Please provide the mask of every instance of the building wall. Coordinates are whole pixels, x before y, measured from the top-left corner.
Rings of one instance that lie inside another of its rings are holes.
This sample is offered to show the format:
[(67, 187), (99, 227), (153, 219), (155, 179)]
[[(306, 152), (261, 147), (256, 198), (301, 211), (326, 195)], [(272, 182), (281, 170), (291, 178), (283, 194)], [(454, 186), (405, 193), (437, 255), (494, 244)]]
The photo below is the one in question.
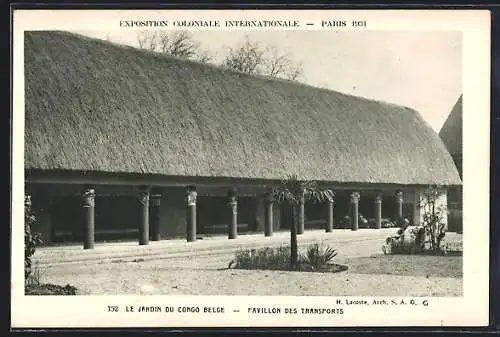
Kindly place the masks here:
[[(33, 230), (42, 233), (44, 239), (47, 243), (54, 239), (54, 231), (73, 231), (73, 241), (80, 241), (83, 235), (83, 220), (80, 194), (82, 185), (28, 184), (25, 189), (32, 195), (33, 209), (38, 220)], [(95, 218), (96, 242), (104, 238), (98, 231), (112, 229), (119, 230), (110, 239), (137, 238), (140, 221), (141, 208), (137, 196), (139, 187), (113, 186), (96, 186), (96, 199)], [(185, 238), (187, 223), (186, 190), (183, 186), (163, 188), (159, 191), (162, 195), (160, 210), (160, 239)], [(222, 225), (220, 233), (227, 233), (226, 225), (231, 222), (231, 211), (227, 204), (227, 189), (215, 188), (204, 188), (198, 197), (197, 215), (198, 235), (204, 235), (206, 225), (215, 224)], [(265, 203), (260, 190), (249, 190), (238, 198), (238, 224), (246, 223), (248, 227), (238, 232), (263, 232), (265, 219)], [(422, 223), (423, 213), (413, 201), (422, 202), (422, 190), (405, 190), (404, 195), (404, 208), (405, 216), (412, 218), (414, 223)], [(275, 203), (273, 207), (273, 231), (289, 229), (290, 213), (289, 207)], [(349, 208), (348, 192), (337, 193), (334, 209), (335, 223), (341, 221)], [(306, 220), (326, 220), (327, 204), (306, 205)], [(367, 190), (362, 192), (359, 212), (369, 218), (375, 207), (373, 203), (374, 192)], [(388, 190), (384, 192), (382, 207), (383, 217), (390, 215), (395, 208), (394, 191)], [(446, 190), (439, 197), (439, 204), (446, 207), (447, 199)]]
[[(462, 186), (455, 186), (457, 187), (452, 187), (448, 189), (448, 206), (453, 209), (460, 210), (462, 209)], [(462, 156), (458, 154), (453, 154), (452, 157), (455, 164), (459, 173), (461, 179), (463, 179), (462, 166)]]
[[(414, 197), (416, 202), (414, 204), (414, 222), (416, 225), (423, 224), (424, 217), (426, 210), (425, 205), (428, 201), (423, 190), (414, 190)], [(447, 202), (447, 190), (441, 190), (439, 196), (436, 201), (436, 207), (439, 207), (444, 213), (443, 219), (442, 219), (445, 224), (445, 227), (448, 231)]]
[[(82, 186), (75, 184), (26, 184), (26, 192), (31, 195), (33, 204), (32, 209), (38, 220), (32, 229), (42, 234), (45, 242), (53, 241), (58, 238), (63, 241), (80, 241), (83, 236), (83, 211), (81, 206), (82, 200), (81, 196)], [(137, 238), (140, 221), (141, 207), (137, 197), (139, 191), (137, 187), (97, 185), (95, 189), (96, 194), (95, 203), (95, 222), (96, 240), (104, 239)], [(186, 189), (182, 187), (166, 187), (157, 191), (163, 195), (160, 205), (160, 235), (161, 239), (185, 237), (186, 233), (187, 222)], [(204, 234), (204, 226), (213, 224), (226, 225), (231, 222), (231, 211), (227, 204), (226, 190), (205, 188), (202, 195), (198, 198), (197, 213), (197, 221), (198, 233)], [(248, 225), (239, 229), (240, 232), (247, 231), (263, 230), (264, 220), (264, 206), (263, 201), (247, 194), (238, 199), (238, 223)], [(104, 235), (99, 233), (103, 230), (112, 230), (123, 231)], [(279, 228), (280, 221), (278, 216), (275, 220), (275, 227)], [(221, 228), (222, 233), (227, 232), (227, 228)], [(58, 234), (56, 238), (54, 231)]]

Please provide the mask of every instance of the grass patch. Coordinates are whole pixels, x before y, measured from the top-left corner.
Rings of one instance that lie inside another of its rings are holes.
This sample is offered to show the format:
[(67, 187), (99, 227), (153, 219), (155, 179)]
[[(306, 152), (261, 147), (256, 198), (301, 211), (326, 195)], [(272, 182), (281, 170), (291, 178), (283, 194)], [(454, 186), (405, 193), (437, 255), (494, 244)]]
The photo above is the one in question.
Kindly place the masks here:
[(266, 247), (259, 249), (240, 249), (236, 252), (234, 261), (233, 259), (228, 267), (236, 269), (259, 270), (305, 271), (306, 272), (339, 272), (347, 270), (347, 266), (334, 263), (332, 261), (337, 254), (335, 250), (329, 247), (322, 248), (319, 244), (315, 243), (307, 247), (305, 253), (300, 255), (296, 266), (292, 268), (291, 263), (291, 253), (290, 246), (283, 245), (277, 248)]
[(45, 284), (33, 284), (25, 286), (25, 295), (77, 295), (77, 288), (73, 286), (69, 285), (63, 286), (51, 284)]
[(35, 264), (31, 272), (25, 280), (25, 295), (77, 295), (77, 288), (68, 284), (66, 286), (54, 285), (56, 284), (43, 283), (40, 281), (41, 277), (41, 272), (39, 267)]
[(463, 277), (463, 260), (461, 254), (457, 253), (443, 256), (427, 255), (403, 255), (399, 254), (389, 255), (374, 255), (370, 257), (350, 258), (344, 262), (349, 265), (349, 269), (352, 273), (365, 274), (378, 274), (401, 275), (412, 276), (435, 277), (448, 277), (459, 278)]

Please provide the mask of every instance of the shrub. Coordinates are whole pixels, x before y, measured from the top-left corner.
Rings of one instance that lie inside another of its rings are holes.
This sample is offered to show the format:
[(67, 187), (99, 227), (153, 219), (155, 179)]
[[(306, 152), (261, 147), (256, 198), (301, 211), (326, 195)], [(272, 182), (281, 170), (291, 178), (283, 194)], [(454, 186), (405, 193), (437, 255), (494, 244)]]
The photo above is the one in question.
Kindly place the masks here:
[(394, 217), (391, 221), (394, 227), (398, 227), (402, 229), (404, 231), (409, 224), (408, 220), (407, 219), (403, 217), (397, 216), (398, 217)]
[(275, 249), (268, 247), (257, 249), (239, 249), (236, 253), (234, 268), (241, 269), (263, 269), (280, 270), (289, 269), (290, 265), (290, 246), (281, 246)]
[(384, 218), (381, 221), (381, 227), (384, 228), (390, 228), (395, 227), (395, 225), (390, 219)]
[(359, 228), (370, 228), (369, 222), (364, 216), (360, 214), (359, 217), (358, 224)]
[[(364, 228), (362, 229), (369, 228), (370, 228), (370, 224), (369, 220), (365, 218), (362, 214), (359, 214), (358, 217), (358, 228)], [(348, 229), (352, 227), (352, 220), (350, 216), (348, 215), (347, 215), (343, 218), (341, 228), (346, 229)]]
[(25, 294), (28, 295), (77, 295), (77, 288), (70, 285), (62, 286), (51, 284), (42, 284), (38, 285), (27, 285), (25, 288)]
[(436, 254), (447, 254), (447, 245), (445, 241), (446, 228), (444, 220), (447, 213), (446, 207), (442, 205), (438, 202), (441, 192), (441, 188), (434, 186), (430, 186), (424, 193), (424, 198), (419, 206), (423, 214), (422, 226), (411, 226), (407, 220), (402, 218), (394, 220), (399, 228), (397, 235), (387, 238), (385, 243), (382, 248), (384, 254), (397, 253), (413, 253), (422, 252)]
[(446, 231), (446, 228), (444, 220), (448, 213), (446, 207), (437, 203), (441, 192), (439, 188), (431, 185), (424, 193), (425, 197), (420, 207), (424, 210), (423, 223), (425, 230), (426, 241), (428, 241), (429, 247), (425, 247), (426, 250), (429, 250), (437, 254), (445, 253), (445, 244), (444, 239)]
[(404, 229), (402, 228), (398, 230), (397, 235), (389, 237), (386, 240), (385, 245), (383, 245), (382, 249), (385, 254), (409, 254), (418, 253), (423, 251), (425, 235), (425, 229), (421, 226), (406, 226)]
[(38, 286), (41, 284), (40, 280), (41, 276), (40, 273), (40, 269), (36, 267), (34, 269), (32, 265), (29, 270), (31, 271), (26, 275), (26, 272), (25, 275), (25, 285), (28, 286)]
[(409, 220), (403, 217), (399, 217), (394, 219), (393, 222), (396, 225), (394, 226), (399, 228), (399, 230), (397, 231), (398, 235), (399, 235), (403, 234), (407, 229), (410, 225), (410, 224)]
[[(397, 225), (393, 220), (385, 218), (382, 218), (381, 221), (381, 228), (390, 228), (397, 227)], [(370, 218), (368, 221), (368, 228), (376, 228), (376, 222), (375, 218)]]
[(25, 274), (25, 280), (28, 280), (30, 278), (32, 271), (32, 262), (31, 257), (35, 254), (35, 249), (38, 245), (42, 243), (41, 236), (39, 233), (32, 232), (31, 228), (36, 222), (36, 217), (32, 214), (31, 207), (31, 200), (28, 195), (25, 199), (25, 224), (24, 228), (25, 248), (24, 266)]
[(317, 242), (308, 247), (304, 256), (303, 257), (303, 262), (310, 266), (314, 270), (320, 270), (327, 266), (333, 259), (337, 254), (336, 250), (330, 247), (325, 247), (323, 250)]
[[(240, 249), (236, 251), (235, 258), (229, 266), (238, 269), (282, 270), (291, 270), (291, 251), (289, 246), (283, 245), (277, 248), (266, 247), (258, 249)], [(337, 254), (335, 250), (329, 247), (322, 248), (319, 244), (315, 243), (307, 247), (305, 254), (299, 256), (297, 265), (294, 270), (303, 270), (318, 271), (326, 267)]]

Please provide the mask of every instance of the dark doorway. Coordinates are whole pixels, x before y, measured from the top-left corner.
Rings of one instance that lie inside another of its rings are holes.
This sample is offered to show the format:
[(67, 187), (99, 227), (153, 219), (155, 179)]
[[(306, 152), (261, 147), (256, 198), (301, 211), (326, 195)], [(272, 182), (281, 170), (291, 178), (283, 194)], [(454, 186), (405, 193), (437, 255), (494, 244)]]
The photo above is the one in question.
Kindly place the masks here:
[[(138, 199), (133, 196), (97, 196), (95, 199), (94, 219), (95, 225), (95, 240), (100, 241), (130, 239), (137, 238), (140, 221), (140, 214), (141, 206)], [(81, 197), (77, 196), (54, 197), (51, 209), (52, 237), (54, 242), (79, 242), (83, 240), (84, 221)]]
[[(197, 229), (198, 234), (228, 234), (228, 227), (232, 220), (232, 215), (230, 207), (228, 204), (228, 198), (224, 196), (198, 196), (197, 201)], [(238, 233), (245, 233), (256, 230), (256, 201), (255, 197), (238, 197)]]

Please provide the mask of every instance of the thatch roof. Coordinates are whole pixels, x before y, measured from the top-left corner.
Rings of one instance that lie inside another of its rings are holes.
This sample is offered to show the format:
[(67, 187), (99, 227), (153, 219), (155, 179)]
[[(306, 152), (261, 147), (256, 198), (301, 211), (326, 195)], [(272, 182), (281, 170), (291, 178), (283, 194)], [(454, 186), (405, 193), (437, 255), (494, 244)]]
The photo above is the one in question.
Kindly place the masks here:
[(440, 130), (439, 135), (445, 144), (449, 152), (453, 155), (462, 155), (462, 94), (458, 99), (456, 103), (450, 113), (447, 119)]
[(66, 170), (155, 174), (179, 176), (279, 179), (291, 173), (303, 178), (335, 182), (356, 182), (414, 184), (460, 184), (459, 176), (452, 160), (443, 143), (417, 112), (407, 108), (287, 81), (249, 75), (118, 45), (65, 32), (25, 32), (25, 169)]

